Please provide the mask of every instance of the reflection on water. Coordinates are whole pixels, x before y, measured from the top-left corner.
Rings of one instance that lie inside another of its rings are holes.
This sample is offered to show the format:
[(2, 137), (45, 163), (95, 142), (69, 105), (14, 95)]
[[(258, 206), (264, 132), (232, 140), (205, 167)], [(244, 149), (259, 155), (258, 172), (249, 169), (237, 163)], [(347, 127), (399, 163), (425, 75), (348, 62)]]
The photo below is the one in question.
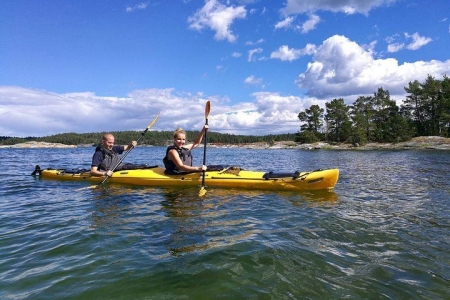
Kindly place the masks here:
[[(244, 213), (247, 209), (252, 210), (263, 209), (263, 207), (258, 208), (256, 203), (268, 197), (267, 191), (208, 188), (205, 197), (198, 197), (198, 189), (194, 188), (188, 189), (166, 189), (162, 190), (165, 200), (161, 202), (163, 211), (169, 219), (171, 239), (168, 248), (173, 255), (180, 255), (187, 252), (204, 251), (216, 248), (222, 248), (245, 241), (249, 241), (262, 231), (258, 228), (261, 223), (254, 218), (246, 218)], [(315, 191), (306, 193), (278, 192), (271, 196), (278, 197), (277, 201), (286, 201), (298, 206), (319, 206), (336, 205), (338, 197), (334, 191)], [(208, 238), (211, 232), (214, 232), (214, 238)], [(240, 206), (244, 204), (244, 208), (237, 209), (236, 205)]]
[[(304, 206), (302, 205), (315, 206), (322, 206), (320, 207), (337, 205), (339, 200), (339, 195), (333, 190), (326, 190), (322, 191), (308, 191), (297, 193), (297, 200), (290, 200), (295, 205)], [(291, 197), (294, 199), (296, 197)]]
[[(249, 221), (244, 218), (236, 218), (224, 217), (229, 213), (229, 208), (233, 201), (237, 201), (245, 196), (232, 190), (208, 190), (205, 196), (199, 197), (198, 188), (191, 188), (187, 189), (163, 189), (163, 193), (165, 200), (161, 202), (162, 210), (168, 218), (167, 222), (170, 228), (170, 237), (167, 246), (172, 255), (178, 256), (184, 253), (209, 250), (229, 246), (242, 240), (250, 237), (253, 233), (251, 228), (242, 232), (242, 228), (246, 228), (246, 225)], [(253, 195), (257, 195), (257, 192), (245, 192), (246, 196)], [(217, 235), (217, 231), (224, 232), (224, 234)]]
[(134, 229), (132, 225), (141, 222), (151, 222), (153, 218), (152, 212), (160, 209), (156, 202), (151, 201), (153, 195), (157, 195), (161, 192), (157, 189), (145, 189), (138, 187), (111, 184), (109, 185), (101, 185), (94, 189), (89, 189), (83, 192), (92, 196), (93, 201), (92, 216), (92, 228), (110, 228), (113, 234), (121, 229)]

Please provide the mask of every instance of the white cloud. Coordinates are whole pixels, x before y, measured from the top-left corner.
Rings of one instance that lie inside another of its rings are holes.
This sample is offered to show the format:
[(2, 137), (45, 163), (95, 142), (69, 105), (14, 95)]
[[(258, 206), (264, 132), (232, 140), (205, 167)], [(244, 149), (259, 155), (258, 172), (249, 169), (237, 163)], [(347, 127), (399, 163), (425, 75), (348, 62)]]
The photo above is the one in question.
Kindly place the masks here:
[(147, 8), (148, 4), (146, 3), (140, 3), (133, 6), (130, 6), (126, 7), (126, 11), (128, 12), (132, 12), (136, 10), (142, 10)]
[(421, 37), (417, 32), (411, 35), (410, 35), (407, 33), (405, 33), (405, 37), (407, 38), (411, 38), (413, 41), (406, 47), (410, 50), (416, 50), (429, 43), (433, 40), (432, 39), (427, 37)]
[(261, 15), (265, 14), (267, 10), (266, 7), (263, 7), (262, 11), (260, 15)]
[[(429, 43), (434, 40), (428, 37), (424, 37), (420, 36), (417, 32), (411, 35), (407, 33), (404, 34), (405, 42), (398, 42), (396, 41), (402, 38), (398, 35), (396, 35), (386, 38), (387, 43), (388, 41), (388, 46), (387, 48), (388, 52), (397, 52), (404, 49), (412, 50), (416, 50)], [(408, 44), (407, 43), (408, 41), (412, 41)]]
[[(308, 95), (323, 99), (327, 97), (341, 97), (359, 95), (371, 95), (380, 87), (389, 90), (392, 95), (405, 95), (404, 87), (410, 81), (425, 79), (429, 74), (438, 78), (443, 77), (450, 68), (450, 60), (440, 61), (433, 60), (428, 62), (420, 61), (412, 63), (406, 63), (399, 65), (397, 60), (392, 58), (380, 59), (374, 59), (372, 52), (343, 36), (335, 35), (326, 40), (318, 47), (313, 61), (309, 63), (306, 71), (300, 74), (296, 81), (300, 88), (308, 90)], [(348, 99), (353, 101), (357, 99)]]
[(260, 86), (264, 87), (263, 83), (263, 79), (262, 78), (258, 78), (253, 75), (252, 75), (248, 77), (244, 80), (245, 85), (246, 84), (251, 85)]
[(232, 55), (232, 57), (238, 58), (238, 57), (242, 56), (242, 54), (238, 52), (233, 52)]
[[(172, 89), (157, 89), (135, 90), (123, 98), (98, 96), (91, 92), (58, 94), (46, 91), (10, 86), (0, 86), (0, 131), (2, 135), (23, 137), (30, 136), (45, 136), (59, 133), (74, 132), (80, 133), (133, 130), (141, 131), (160, 112), (160, 117), (151, 130), (164, 130), (173, 131), (176, 127), (180, 126), (187, 130), (198, 130), (204, 125), (204, 110), (206, 101), (211, 100), (211, 112), (209, 116), (209, 124), (212, 131), (225, 133), (263, 135), (273, 133), (298, 132), (300, 124), (296, 115), (301, 111), (318, 101), (313, 99), (290, 96), (282, 96), (276, 93), (255, 93), (249, 101), (230, 105), (229, 99), (225, 97), (206, 97), (201, 93), (177, 93)], [(254, 82), (261, 80), (253, 77)]]
[(257, 48), (255, 49), (249, 50), (248, 53), (248, 61), (251, 62), (249, 61), (253, 61), (255, 60), (254, 55), (255, 54), (261, 53), (264, 50), (261, 48)]
[(396, 2), (398, 0), (365, 0), (363, 1), (347, 0), (287, 0), (286, 5), (282, 10), (284, 14), (288, 15), (293, 14), (300, 14), (313, 12), (321, 10), (325, 11), (340, 12), (347, 14), (353, 14), (358, 13), (367, 15), (369, 11), (375, 8), (385, 5)]
[(275, 59), (279, 59), (283, 61), (292, 61), (297, 59), (305, 55), (311, 55), (315, 53), (316, 47), (316, 46), (312, 44), (308, 44), (302, 49), (291, 49), (286, 45), (282, 45), (278, 50), (271, 53), (270, 58)]
[(235, 19), (242, 19), (246, 17), (246, 11), (245, 7), (241, 6), (236, 7), (223, 5), (216, 0), (207, 0), (204, 6), (192, 16), (188, 18), (189, 28), (197, 30), (201, 30), (206, 27), (216, 32), (215, 35), (215, 39), (220, 40), (226, 40), (233, 43), (237, 38), (232, 32), (230, 28)]
[(264, 39), (260, 39), (256, 41), (257, 42), (248, 41), (244, 44), (250, 46), (260, 44), (264, 42)]
[(302, 33), (306, 33), (316, 28), (316, 25), (321, 21), (320, 17), (314, 14), (310, 14), (309, 17), (309, 19), (303, 23), (300, 27)]
[[(89, 92), (60, 94), (44, 91), (11, 86), (0, 86), (0, 131), (3, 135), (14, 136), (38, 136), (69, 132), (89, 132), (135, 130), (143, 129), (157, 113), (161, 111), (161, 118), (153, 128), (172, 130), (179, 124), (192, 129), (201, 128), (203, 120), (205, 99), (201, 94), (180, 96), (174, 94), (172, 89), (154, 89), (134, 91), (124, 98), (114, 97), (102, 97)], [(189, 107), (188, 114), (185, 107)]]
[(311, 98), (302, 98), (294, 96), (283, 96), (277, 93), (262, 92), (252, 94), (256, 101), (248, 103), (241, 103), (234, 106), (220, 108), (221, 113), (213, 116), (214, 127), (219, 128), (225, 132), (235, 134), (244, 134), (261, 135), (281, 133), (294, 133), (298, 131), (300, 127), (300, 123), (297, 116), (299, 112), (308, 108), (313, 104), (324, 105), (324, 103)]
[(392, 43), (394, 44), (389, 44), (387, 48), (388, 52), (393, 53), (393, 52), (397, 52), (405, 48), (405, 44), (403, 43)]
[(294, 21), (294, 17), (288, 17), (283, 20), (279, 22), (275, 25), (275, 29), (287, 28), (291, 27), (292, 22)]
[(377, 43), (377, 41), (373, 41), (368, 44), (366, 44), (362, 45), (363, 49), (364, 49), (369, 52), (374, 54), (376, 53), (375, 51), (375, 47)]
[(390, 36), (385, 38), (385, 41), (389, 44), (394, 43), (399, 36), (400, 35), (396, 34), (392, 36)]
[[(317, 24), (320, 23), (321, 19), (318, 15), (314, 14), (309, 14), (309, 19), (304, 22), (303, 24), (299, 25), (298, 24), (295, 28), (299, 30), (303, 33), (306, 33), (316, 28)], [(279, 22), (275, 25), (275, 29), (290, 28), (294, 27), (293, 26), (292, 24), (295, 19), (294, 17), (290, 16)]]

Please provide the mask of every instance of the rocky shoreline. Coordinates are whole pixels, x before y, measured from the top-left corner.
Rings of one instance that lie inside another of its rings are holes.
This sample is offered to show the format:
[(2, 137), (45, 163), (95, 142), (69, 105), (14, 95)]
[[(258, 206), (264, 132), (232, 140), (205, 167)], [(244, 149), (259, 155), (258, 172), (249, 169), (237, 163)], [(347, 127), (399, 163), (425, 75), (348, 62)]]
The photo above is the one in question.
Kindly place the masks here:
[[(323, 142), (319, 142), (311, 144), (299, 144), (293, 141), (275, 142), (273, 144), (265, 143), (233, 144), (209, 144), (209, 147), (220, 148), (236, 148), (259, 149), (291, 149), (314, 150), (368, 150), (399, 150), (418, 149), (441, 150), (450, 150), (450, 138), (446, 138), (434, 136), (429, 136), (425, 137), (417, 137), (407, 142), (395, 143), (369, 143), (365, 145), (359, 145), (355, 146), (351, 144), (331, 144)], [(12, 145), (0, 145), (0, 148), (67, 148), (92, 147), (92, 145), (67, 145), (59, 143), (53, 143), (30, 141), (29, 142)]]
[(427, 137), (417, 137), (407, 142), (393, 143), (370, 143), (363, 145), (355, 145), (343, 143), (341, 144), (332, 144), (321, 142), (310, 144), (298, 144), (291, 142), (284, 142), (276, 143), (268, 148), (286, 148), (310, 150), (326, 149), (335, 150), (353, 150), (357, 151), (362, 150), (410, 150), (415, 149), (444, 150), (450, 150), (450, 138), (446, 138), (434, 136), (429, 136)]

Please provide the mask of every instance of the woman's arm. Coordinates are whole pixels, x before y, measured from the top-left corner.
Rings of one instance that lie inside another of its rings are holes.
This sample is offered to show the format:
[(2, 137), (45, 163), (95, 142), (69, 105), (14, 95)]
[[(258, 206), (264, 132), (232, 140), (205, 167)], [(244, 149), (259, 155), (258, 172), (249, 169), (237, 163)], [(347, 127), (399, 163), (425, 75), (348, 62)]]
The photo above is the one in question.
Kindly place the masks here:
[(175, 149), (171, 149), (168, 154), (168, 158), (173, 161), (179, 171), (192, 172), (197, 172), (206, 171), (207, 167), (203, 165), (201, 166), (192, 166), (184, 165), (181, 159), (178, 154), (178, 153)]
[(193, 143), (193, 144), (183, 146), (191, 150), (197, 147), (201, 144), (204, 134), (209, 127), (209, 126), (205, 124), (201, 131)]

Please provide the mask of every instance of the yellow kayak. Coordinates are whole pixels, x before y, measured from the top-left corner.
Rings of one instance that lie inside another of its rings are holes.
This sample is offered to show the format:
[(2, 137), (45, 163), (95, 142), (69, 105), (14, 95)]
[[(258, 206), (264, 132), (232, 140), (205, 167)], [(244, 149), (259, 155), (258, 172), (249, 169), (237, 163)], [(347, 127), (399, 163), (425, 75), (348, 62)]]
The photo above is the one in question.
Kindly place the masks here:
[[(251, 189), (276, 190), (304, 191), (333, 189), (338, 180), (340, 170), (336, 169), (318, 170), (306, 172), (280, 173), (242, 170), (238, 167), (224, 167), (223, 169), (205, 172), (205, 186), (217, 187)], [(109, 183), (117, 183), (133, 185), (160, 187), (187, 186), (201, 186), (203, 173), (191, 173), (180, 175), (168, 175), (164, 173), (164, 168), (156, 166), (144, 169), (128, 170), (116, 171), (108, 180)], [(91, 176), (88, 170), (43, 169), (38, 171), (32, 172), (41, 176), (42, 178), (64, 180), (87, 181), (101, 183), (104, 179), (104, 177)]]

